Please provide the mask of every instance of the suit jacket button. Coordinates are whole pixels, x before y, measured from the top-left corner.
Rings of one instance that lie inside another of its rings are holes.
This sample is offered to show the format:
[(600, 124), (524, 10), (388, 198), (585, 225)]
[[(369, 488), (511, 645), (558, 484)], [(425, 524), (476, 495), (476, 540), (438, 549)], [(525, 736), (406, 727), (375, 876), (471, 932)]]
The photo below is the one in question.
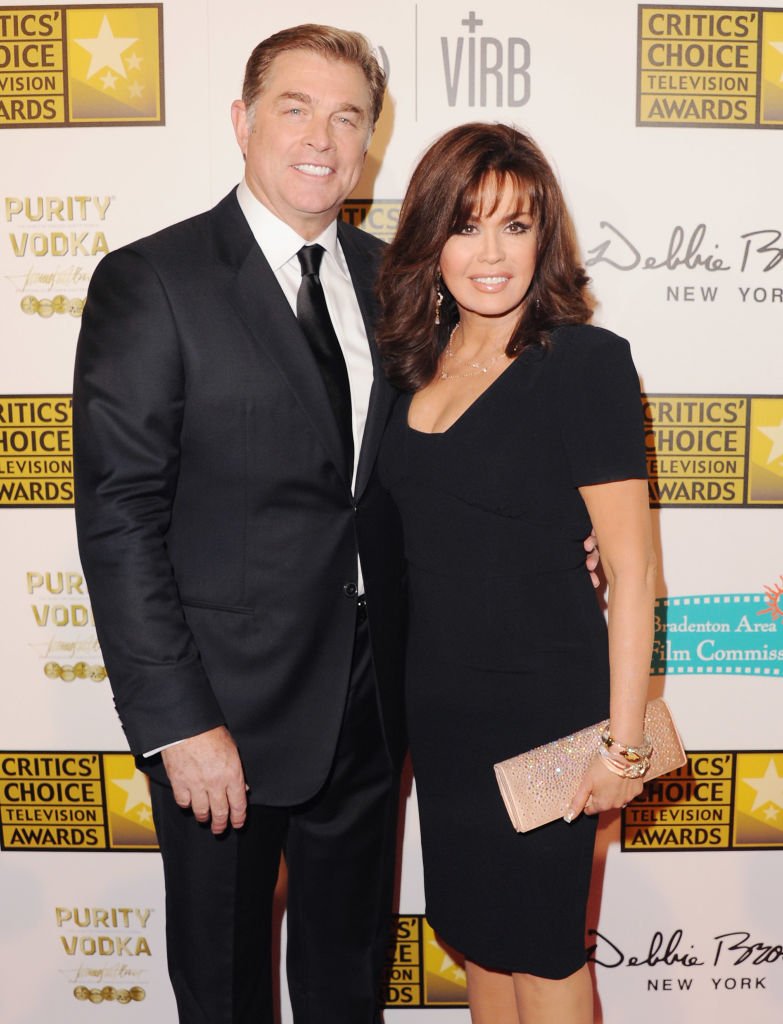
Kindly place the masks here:
[(355, 582), (350, 582), (343, 585), (343, 591), (346, 596), (350, 598), (355, 598), (358, 593), (358, 588)]

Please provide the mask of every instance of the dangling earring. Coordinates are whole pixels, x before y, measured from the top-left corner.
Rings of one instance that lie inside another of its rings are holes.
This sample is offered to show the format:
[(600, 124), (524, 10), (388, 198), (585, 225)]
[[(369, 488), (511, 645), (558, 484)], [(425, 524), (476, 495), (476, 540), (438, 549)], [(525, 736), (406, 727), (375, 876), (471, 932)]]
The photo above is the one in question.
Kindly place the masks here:
[(540, 298), (537, 297), (535, 301), (535, 310), (536, 318), (540, 317), (540, 313), (541, 307)]
[(441, 324), (440, 314), (440, 310), (443, 302), (444, 296), (441, 290), (442, 276), (438, 270), (436, 281), (436, 295), (435, 318), (435, 325), (437, 326)]

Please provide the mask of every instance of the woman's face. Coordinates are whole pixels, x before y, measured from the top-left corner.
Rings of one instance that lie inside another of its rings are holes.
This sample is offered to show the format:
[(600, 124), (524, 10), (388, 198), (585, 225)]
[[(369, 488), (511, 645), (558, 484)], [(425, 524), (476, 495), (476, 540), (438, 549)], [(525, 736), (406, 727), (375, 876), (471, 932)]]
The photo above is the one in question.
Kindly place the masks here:
[[(496, 184), (491, 180), (482, 188), (479, 205), (468, 222), (445, 242), (440, 259), (440, 269), (444, 281), (459, 307), (461, 318), (471, 314), (498, 320), (508, 318), (510, 325), (518, 322), (524, 299), (535, 273), (537, 250), (537, 239), (528, 197), (507, 181), (500, 183), (500, 194), (496, 197)], [(481, 212), (494, 207), (494, 212), (488, 215)]]

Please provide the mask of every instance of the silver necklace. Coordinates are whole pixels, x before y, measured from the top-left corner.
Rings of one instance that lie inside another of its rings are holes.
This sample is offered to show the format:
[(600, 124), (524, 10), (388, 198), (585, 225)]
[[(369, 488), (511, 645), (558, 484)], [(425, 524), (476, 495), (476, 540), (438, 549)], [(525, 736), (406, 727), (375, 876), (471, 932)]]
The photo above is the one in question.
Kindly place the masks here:
[[(486, 374), (493, 365), (506, 356), (505, 347), (493, 355), (487, 363), (471, 362), (460, 364), (468, 368), (467, 372), (448, 372), (445, 368), (441, 368), (439, 379), (444, 380), (459, 378), (466, 378)], [(444, 359), (455, 359), (455, 354), (452, 347), (452, 342), (455, 332), (461, 324), (457, 323), (451, 332), (444, 353)]]

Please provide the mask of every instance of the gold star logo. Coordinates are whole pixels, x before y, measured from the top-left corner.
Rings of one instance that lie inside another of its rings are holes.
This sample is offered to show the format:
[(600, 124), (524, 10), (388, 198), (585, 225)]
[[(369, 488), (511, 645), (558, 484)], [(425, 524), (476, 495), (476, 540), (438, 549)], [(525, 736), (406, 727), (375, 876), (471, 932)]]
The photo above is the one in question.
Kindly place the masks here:
[(114, 37), (107, 15), (104, 15), (98, 35), (92, 39), (84, 38), (73, 40), (81, 47), (89, 52), (91, 56), (91, 62), (86, 76), (88, 80), (104, 68), (115, 71), (123, 78), (127, 77), (121, 54), (138, 40), (138, 37)]
[(118, 78), (109, 70), (107, 70), (100, 80), (106, 90), (115, 89)]
[(767, 464), (774, 462), (783, 456), (783, 418), (780, 423), (774, 426), (760, 426), (756, 428), (772, 442), (771, 450), (767, 458)]
[(124, 791), (126, 795), (125, 805), (122, 813), (127, 816), (138, 807), (142, 810), (136, 815), (141, 820), (148, 820), (143, 817), (148, 811), (151, 819), (151, 805), (147, 780), (145, 775), (135, 768), (133, 773), (128, 779), (119, 779), (115, 778), (111, 780), (113, 784)]
[(770, 803), (783, 810), (783, 778), (777, 774), (776, 766), (774, 760), (770, 759), (765, 772), (763, 776), (755, 778), (743, 777), (741, 781), (755, 790), (756, 795), (751, 810), (751, 814), (766, 804)]
[[(429, 939), (428, 946), (433, 947), (437, 951), (432, 961), (432, 966), (435, 972), (443, 977), (463, 985), (466, 983), (466, 972), (450, 955), (441, 945), (435, 937)], [(435, 962), (440, 957), (440, 963)]]

